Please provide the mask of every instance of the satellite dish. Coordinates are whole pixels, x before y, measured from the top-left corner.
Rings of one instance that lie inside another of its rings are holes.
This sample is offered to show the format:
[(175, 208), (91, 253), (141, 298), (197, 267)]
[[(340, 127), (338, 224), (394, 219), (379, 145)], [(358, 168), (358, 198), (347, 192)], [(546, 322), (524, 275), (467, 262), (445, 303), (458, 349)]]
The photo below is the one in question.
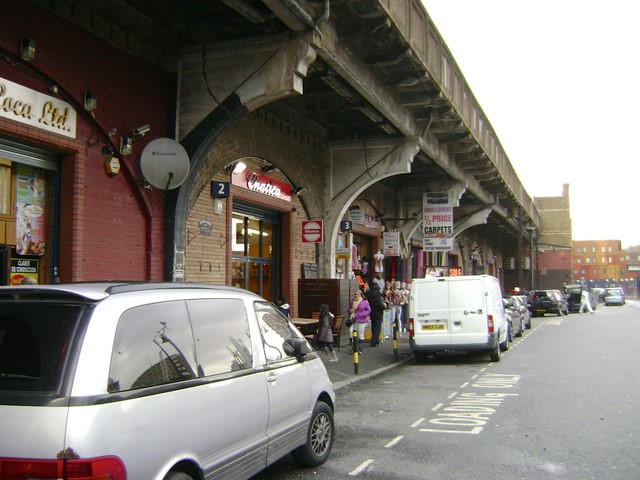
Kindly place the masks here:
[(140, 165), (143, 176), (148, 183), (157, 188), (163, 190), (171, 190), (177, 188), (185, 181), (189, 171), (190, 164), (187, 152), (181, 144), (170, 138), (159, 138), (150, 142), (144, 149), (141, 155)]

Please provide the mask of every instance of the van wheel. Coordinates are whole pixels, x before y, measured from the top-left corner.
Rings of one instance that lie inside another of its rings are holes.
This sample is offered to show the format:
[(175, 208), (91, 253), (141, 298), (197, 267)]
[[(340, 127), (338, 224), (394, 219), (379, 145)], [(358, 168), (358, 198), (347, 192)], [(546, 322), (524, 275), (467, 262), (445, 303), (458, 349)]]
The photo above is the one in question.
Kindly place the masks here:
[(490, 353), (490, 359), (492, 362), (496, 362), (500, 361), (500, 350), (498, 345), (496, 345), (496, 346)]
[(314, 408), (307, 435), (307, 440), (305, 444), (295, 449), (292, 453), (294, 459), (301, 467), (312, 467), (320, 465), (325, 462), (331, 451), (334, 439), (334, 424), (333, 413), (330, 407), (324, 401), (318, 401)]
[(183, 472), (175, 471), (169, 471), (166, 476), (165, 474), (164, 480), (193, 480), (193, 478), (187, 474)]
[(414, 356), (416, 363), (422, 363), (426, 362), (428, 356), (426, 353), (422, 352), (414, 352)]
[(499, 344), (500, 351), (505, 352), (509, 350), (510, 346), (509, 347), (509, 342), (512, 341), (511, 330), (507, 327), (507, 332), (506, 332), (504, 341)]

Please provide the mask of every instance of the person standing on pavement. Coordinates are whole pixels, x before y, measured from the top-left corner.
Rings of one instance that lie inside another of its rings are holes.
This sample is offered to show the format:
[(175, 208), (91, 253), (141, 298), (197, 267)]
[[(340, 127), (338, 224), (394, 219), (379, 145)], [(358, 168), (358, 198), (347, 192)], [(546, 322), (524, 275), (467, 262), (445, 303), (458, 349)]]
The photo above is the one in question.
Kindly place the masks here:
[(589, 290), (583, 289), (581, 293), (581, 304), (579, 312), (581, 315), (585, 310), (586, 309), (592, 314), (594, 313), (590, 302), (590, 295), (588, 291)]
[(407, 286), (406, 282), (402, 281), (400, 290), (401, 298), (401, 317), (402, 327), (401, 331), (408, 331), (409, 300), (410, 292)]
[[(368, 323), (371, 310), (370, 306), (367, 300), (363, 298), (362, 292), (358, 290), (354, 294), (349, 310), (349, 321), (353, 322), (350, 328), (350, 333), (352, 334), (355, 328), (356, 331), (359, 345), (357, 353), (362, 354), (361, 344), (364, 342), (366, 324)], [(355, 352), (355, 344), (352, 348), (352, 353)]]
[(377, 273), (375, 278), (371, 281), (375, 284), (377, 284), (381, 293), (384, 291), (385, 287), (385, 281), (382, 276), (382, 273)]
[(371, 331), (372, 335), (370, 344), (373, 348), (379, 346), (383, 320), (383, 315), (386, 305), (378, 284), (374, 283), (372, 287), (369, 291), (369, 294), (367, 298), (371, 311), (370, 315), (371, 321)]
[(390, 292), (387, 295), (387, 300), (389, 304), (390, 312), (390, 319), (392, 327), (395, 324), (398, 332), (400, 332), (402, 328), (401, 321), (401, 306), (402, 296), (400, 292), (400, 282), (397, 281), (392, 284)]
[(327, 353), (330, 362), (335, 362), (339, 360), (333, 346), (333, 336), (332, 327), (334, 319), (334, 314), (330, 312), (328, 304), (321, 304), (320, 309), (319, 328), (316, 339), (316, 343), (319, 348)]
[(282, 294), (278, 296), (277, 301), (277, 305), (279, 309), (287, 318), (291, 318), (290, 315), (290, 310), (291, 310), (287, 297), (283, 294)]

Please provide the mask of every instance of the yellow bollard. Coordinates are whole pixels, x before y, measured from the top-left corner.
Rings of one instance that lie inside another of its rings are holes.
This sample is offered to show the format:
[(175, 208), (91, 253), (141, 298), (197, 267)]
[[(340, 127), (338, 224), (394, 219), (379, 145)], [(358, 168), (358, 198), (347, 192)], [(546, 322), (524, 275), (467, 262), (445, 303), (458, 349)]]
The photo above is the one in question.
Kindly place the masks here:
[(398, 344), (399, 346), (398, 337), (398, 329), (399, 331), (398, 321), (397, 316), (393, 323), (393, 344), (394, 358), (398, 360)]
[(354, 374), (358, 374), (359, 361), (359, 357), (358, 350), (359, 352), (358, 336), (357, 331), (354, 323), (354, 329), (352, 335), (353, 358), (354, 364)]

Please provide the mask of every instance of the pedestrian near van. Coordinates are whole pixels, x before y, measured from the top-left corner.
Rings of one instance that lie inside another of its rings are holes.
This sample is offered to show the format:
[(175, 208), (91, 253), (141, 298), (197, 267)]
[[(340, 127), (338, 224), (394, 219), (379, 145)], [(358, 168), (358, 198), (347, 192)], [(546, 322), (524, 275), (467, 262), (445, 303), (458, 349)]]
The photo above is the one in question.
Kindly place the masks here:
[(400, 282), (396, 281), (391, 285), (391, 289), (387, 295), (387, 300), (389, 305), (390, 311), (390, 318), (392, 326), (395, 324), (398, 332), (400, 332), (402, 328), (401, 321), (401, 306), (402, 296), (400, 290)]
[(407, 282), (402, 281), (400, 290), (401, 296), (401, 319), (402, 327), (401, 331), (408, 331), (409, 306), (409, 302), (410, 292), (407, 286)]
[(585, 310), (585, 309), (589, 311), (589, 313), (593, 314), (594, 313), (590, 302), (590, 295), (588, 291), (589, 290), (583, 289), (581, 293), (581, 304), (579, 313), (582, 314)]
[[(349, 313), (350, 333), (353, 339), (353, 331), (356, 330), (359, 345), (358, 349), (358, 353), (362, 354), (361, 345), (364, 341), (365, 337), (365, 329), (371, 313), (371, 309), (368, 301), (364, 299), (362, 294), (359, 290), (354, 293), (350, 308), (348, 310)], [(355, 344), (352, 347), (352, 353), (355, 353)]]
[(328, 304), (320, 304), (319, 328), (316, 339), (316, 344), (319, 349), (325, 351), (330, 362), (335, 362), (339, 360), (333, 346), (333, 334), (332, 327), (335, 316), (330, 312)]

